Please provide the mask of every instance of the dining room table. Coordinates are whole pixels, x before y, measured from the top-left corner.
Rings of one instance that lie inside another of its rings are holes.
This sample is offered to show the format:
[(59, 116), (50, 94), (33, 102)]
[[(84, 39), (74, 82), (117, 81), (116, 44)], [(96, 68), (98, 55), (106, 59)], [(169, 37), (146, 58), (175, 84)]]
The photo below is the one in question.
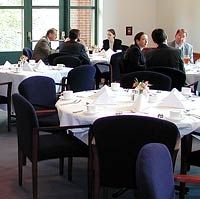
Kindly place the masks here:
[(200, 81), (200, 62), (198, 61), (196, 61), (195, 64), (191, 63), (185, 64), (184, 65), (186, 76), (186, 83), (188, 84), (192, 84), (198, 81)]
[[(6, 63), (4, 65), (0, 65), (0, 83), (3, 82), (12, 82), (12, 93), (10, 94), (18, 93), (18, 87), (21, 82), (25, 79), (32, 76), (47, 76), (52, 78), (57, 83), (61, 83), (61, 81), (62, 77), (67, 76), (69, 71), (73, 68), (67, 67), (63, 67), (44, 65), (40, 65), (43, 67), (33, 67), (31, 68), (30, 64), (23, 68), (22, 66), (18, 67), (18, 64), (14, 64)], [(1, 86), (0, 93), (2, 95), (6, 95), (6, 86)], [(60, 90), (60, 86), (58, 86), (56, 87), (57, 91)], [(1, 108), (5, 110), (6, 108), (5, 106), (1, 106)]]
[[(130, 115), (139, 115), (151, 117), (159, 118), (173, 122), (178, 128), (180, 132), (181, 138), (185, 135), (189, 134), (194, 131), (200, 131), (200, 97), (190, 94), (184, 95), (180, 92), (174, 88), (171, 92), (167, 91), (153, 90), (150, 89), (147, 94), (146, 99), (143, 103), (142, 109), (138, 110), (135, 106), (138, 95), (134, 89), (125, 89), (121, 88), (118, 90), (113, 90), (109, 87), (105, 85), (104, 87), (98, 90), (85, 91), (74, 93), (73, 98), (66, 100), (61, 97), (56, 104), (60, 121), (60, 126), (77, 125), (87, 125), (93, 124), (94, 121), (99, 118), (114, 115), (119, 115), (123, 114)], [(87, 106), (93, 104), (95, 107), (95, 112), (91, 113), (87, 111)], [(172, 114), (173, 112), (177, 112), (178, 116), (173, 117)], [(80, 136), (81, 131), (77, 131)], [(83, 135), (85, 135), (85, 131)]]

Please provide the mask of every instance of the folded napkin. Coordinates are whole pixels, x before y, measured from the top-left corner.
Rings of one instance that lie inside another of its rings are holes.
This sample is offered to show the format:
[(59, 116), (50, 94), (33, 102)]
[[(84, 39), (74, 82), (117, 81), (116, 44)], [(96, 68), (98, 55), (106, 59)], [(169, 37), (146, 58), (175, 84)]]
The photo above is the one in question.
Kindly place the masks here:
[(168, 95), (157, 104), (157, 106), (167, 107), (178, 108), (185, 108), (183, 102), (181, 101), (185, 100), (185, 97), (175, 88), (168, 94), (170, 95)]
[(109, 58), (109, 62), (111, 57), (111, 56), (116, 53), (111, 49), (109, 48), (105, 53), (107, 58)]
[(30, 64), (26, 61), (23, 65), (23, 67), (22, 67), (24, 71), (33, 71), (33, 68), (31, 64)]
[(93, 95), (92, 94), (91, 99), (93, 99), (93, 103), (96, 104), (114, 104), (114, 102), (111, 95), (112, 95), (112, 92), (110, 88), (106, 85), (104, 86)]
[(41, 71), (47, 68), (45, 64), (42, 60), (40, 60), (35, 64), (37, 65), (33, 68), (37, 71)]
[(5, 67), (3, 68), (9, 68), (13, 65), (8, 61), (6, 61), (3, 66)]

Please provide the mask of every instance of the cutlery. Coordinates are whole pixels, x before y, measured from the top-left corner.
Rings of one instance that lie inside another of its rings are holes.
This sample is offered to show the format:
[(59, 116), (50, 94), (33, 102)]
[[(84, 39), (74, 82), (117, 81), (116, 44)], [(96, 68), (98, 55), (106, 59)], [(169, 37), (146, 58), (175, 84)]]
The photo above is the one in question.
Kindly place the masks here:
[(84, 111), (82, 110), (78, 110), (76, 111), (71, 112), (73, 113), (79, 113)]

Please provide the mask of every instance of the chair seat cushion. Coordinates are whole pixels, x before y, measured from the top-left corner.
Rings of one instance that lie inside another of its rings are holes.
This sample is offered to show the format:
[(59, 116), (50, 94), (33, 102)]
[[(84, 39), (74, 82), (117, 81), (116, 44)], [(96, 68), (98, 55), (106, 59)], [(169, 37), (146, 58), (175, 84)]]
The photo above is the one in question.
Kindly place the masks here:
[(58, 126), (60, 125), (59, 118), (57, 113), (52, 114), (43, 116), (38, 116), (38, 120), (39, 124), (40, 127), (53, 126)]
[[(39, 156), (39, 160), (51, 159), (56, 158), (60, 156), (61, 157), (88, 157), (89, 152), (88, 145), (86, 144), (76, 137), (72, 135), (62, 133), (60, 134), (53, 134), (41, 135), (39, 138)], [(56, 146), (57, 144), (57, 148)]]

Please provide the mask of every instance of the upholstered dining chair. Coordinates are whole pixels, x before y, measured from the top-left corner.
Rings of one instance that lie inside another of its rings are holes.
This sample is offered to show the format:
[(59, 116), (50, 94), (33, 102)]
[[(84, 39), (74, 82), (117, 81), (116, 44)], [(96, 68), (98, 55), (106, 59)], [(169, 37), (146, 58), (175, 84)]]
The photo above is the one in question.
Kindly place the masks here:
[[(22, 186), (23, 161), (25, 157), (29, 159), (32, 164), (32, 185), (33, 199), (37, 199), (38, 191), (37, 186), (38, 188), (38, 164), (40, 161), (52, 159), (59, 159), (60, 167), (59, 166), (60, 175), (63, 175), (64, 163), (64, 157), (88, 157), (88, 146), (83, 142), (71, 134), (64, 132), (63, 134), (63, 130), (77, 128), (76, 126), (62, 127), (56, 127), (61, 132), (56, 134), (39, 132), (44, 130), (46, 131), (52, 128), (39, 128), (39, 124), (35, 110), (31, 103), (19, 94), (13, 94), (12, 98), (16, 115), (17, 130), (18, 146), (18, 175), (19, 185)], [(77, 126), (83, 128), (88, 127), (88, 125)]]
[(11, 98), (12, 86), (12, 82), (2, 82), (1, 84), (0, 82), (0, 87), (7, 87), (6, 90), (6, 95), (0, 95), (0, 104), (6, 104), (7, 106), (7, 123), (8, 131), (10, 131), (11, 125)]
[[(200, 177), (193, 174), (187, 175), (189, 174), (174, 174), (173, 167), (170, 154), (168, 148), (164, 145), (160, 143), (150, 143), (143, 146), (140, 151), (137, 158), (136, 165), (136, 175), (137, 197), (139, 199), (147, 198), (150, 199), (175, 199), (175, 183), (177, 182), (185, 184), (185, 183), (189, 184), (193, 184), (200, 185)], [(180, 189), (179, 190), (179, 199), (185, 199), (185, 191)]]
[(32, 53), (33, 55), (32, 49), (28, 47), (24, 47), (22, 52), (24, 56), (25, 54), (26, 58), (27, 56), (29, 61), (32, 57)]
[(70, 55), (62, 55), (60, 56), (59, 56), (55, 58), (54, 57), (53, 64), (53, 65), (62, 64), (66, 65), (64, 66), (67, 67), (71, 67), (73, 68), (78, 66), (81, 65), (81, 60), (77, 57)]
[(99, 198), (100, 192), (100, 187), (136, 189), (136, 182), (135, 169), (137, 156), (140, 150), (145, 144), (153, 142), (165, 144), (169, 150), (171, 155), (173, 158), (173, 163), (174, 165), (176, 154), (178, 149), (176, 144), (179, 139), (179, 132), (175, 124), (168, 121), (150, 117), (130, 115), (120, 115), (116, 116), (111, 116), (99, 118), (94, 122), (89, 131), (89, 151), (90, 149), (89, 158), (89, 192), (90, 198), (95, 199)]
[(96, 68), (91, 65), (81, 65), (74, 68), (70, 71), (69, 72), (67, 77), (63, 77), (62, 80), (62, 85), (66, 85), (67, 88), (63, 87), (62, 90), (71, 90), (75, 92), (85, 91), (87, 90), (91, 90), (95, 89), (95, 80)]
[(59, 126), (59, 120), (57, 112), (57, 109), (55, 108), (55, 104), (57, 100), (56, 88), (56, 84), (52, 78), (45, 76), (33, 76), (23, 80), (19, 85), (18, 88), (19, 93), (27, 99), (34, 107), (37, 112), (38, 116), (39, 124), (41, 126)]
[(186, 74), (182, 71), (178, 70), (174, 68), (166, 67), (162, 67), (163, 66), (159, 67), (154, 67), (147, 69), (155, 72), (157, 72), (161, 73), (170, 77), (172, 81), (171, 89), (175, 88), (179, 90), (180, 92), (181, 90), (181, 88), (185, 86), (186, 82)]
[[(99, 89), (102, 83), (103, 85), (107, 84), (105, 85), (110, 85), (111, 79), (111, 75), (110, 64), (106, 62), (102, 61), (103, 62), (98, 62), (94, 64), (94, 66), (96, 69), (96, 74), (95, 78), (96, 82), (96, 89)], [(102, 78), (103, 80), (105, 82), (102, 82)]]
[(173, 167), (172, 163), (172, 159), (168, 149), (165, 144), (157, 143), (150, 143), (144, 145), (139, 152), (136, 162), (136, 176), (137, 198), (140, 199), (174, 199), (175, 197), (175, 192), (174, 185), (175, 187), (174, 178)]
[(63, 55), (64, 54), (62, 54), (58, 52), (57, 53), (53, 53), (49, 55), (48, 56), (47, 58), (49, 65), (53, 66), (53, 62), (55, 58)]
[(142, 81), (147, 81), (152, 85), (150, 88), (150, 89), (163, 90), (170, 91), (171, 89), (171, 78), (168, 76), (157, 72), (149, 71), (135, 71), (137, 72), (133, 72), (125, 74), (122, 76), (120, 81), (121, 87), (126, 88), (132, 88), (134, 82), (137, 77), (137, 79), (139, 82)]

